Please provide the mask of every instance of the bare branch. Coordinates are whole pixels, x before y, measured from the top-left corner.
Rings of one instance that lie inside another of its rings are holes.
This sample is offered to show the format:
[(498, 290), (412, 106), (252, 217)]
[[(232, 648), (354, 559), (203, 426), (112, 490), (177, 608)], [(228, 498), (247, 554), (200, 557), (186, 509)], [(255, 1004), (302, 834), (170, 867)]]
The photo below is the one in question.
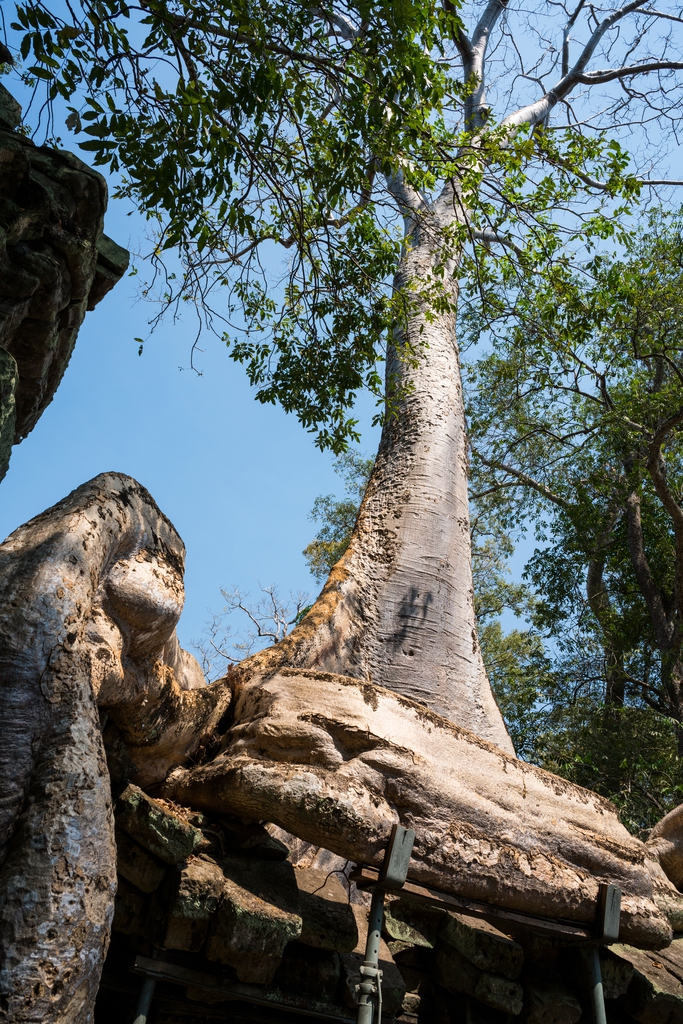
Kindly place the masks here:
[(535, 490), (550, 501), (567, 512), (571, 512), (572, 508), (571, 504), (544, 484), (525, 473), (500, 461), (489, 460), (485, 457), (478, 450), (472, 449), (476, 454), (478, 459), (485, 465), (492, 469), (504, 472), (515, 478), (522, 484)]
[(585, 4), (586, 0), (581, 0), (565, 26), (563, 36), (562, 69), (562, 75), (566, 76), (569, 69), (569, 50), (570, 32), (574, 25), (578, 16)]
[(512, 249), (518, 256), (522, 257), (522, 250), (511, 237), (489, 230), (485, 230), (472, 228), (470, 231), (471, 236), (474, 240), (482, 242), (486, 244), (499, 244)]
[(674, 625), (667, 614), (662, 594), (654, 581), (645, 551), (641, 516), (639, 495), (634, 491), (628, 496), (626, 504), (627, 530), (627, 539), (631, 560), (639, 587), (644, 597), (660, 649), (665, 650), (670, 646), (674, 631)]
[(358, 38), (359, 30), (348, 17), (341, 13), (331, 10), (324, 10), (320, 8), (311, 8), (311, 15), (319, 18), (330, 23), (333, 27), (338, 35), (347, 41), (354, 41)]
[(507, 6), (508, 0), (490, 0), (487, 5), (474, 31), (469, 51), (468, 58), (465, 62), (465, 80), (474, 79), (474, 88), (466, 103), (465, 118), (470, 127), (481, 127), (487, 107), (485, 89), (486, 85), (485, 72), (485, 64), (486, 52), (493, 29)]
[(683, 18), (668, 13), (655, 10), (645, 10), (640, 13), (646, 14), (645, 15), (672, 21), (683, 24)]
[[(634, 0), (599, 22), (572, 69), (567, 72), (554, 87), (538, 100), (519, 109), (504, 119), (503, 124), (514, 127), (524, 124), (536, 124), (545, 119), (556, 104), (570, 93), (580, 83), (589, 83), (594, 84), (599, 81), (608, 81), (613, 79), (591, 77), (586, 73), (586, 69), (604, 35), (615, 27), (628, 15), (634, 13), (644, 6), (647, 0)], [(633, 75), (655, 68), (650, 65), (634, 66)], [(618, 68), (615, 72), (596, 72), (592, 75), (611, 74), (613, 78), (620, 77)], [(658, 66), (665, 64), (669, 67), (683, 67), (676, 62), (658, 62)]]
[(606, 83), (616, 80), (659, 71), (670, 70), (683, 70), (683, 62), (669, 61), (657, 61), (644, 64), (631, 65), (613, 69), (607, 69), (584, 73), (576, 76), (576, 83), (585, 84), (597, 84)]

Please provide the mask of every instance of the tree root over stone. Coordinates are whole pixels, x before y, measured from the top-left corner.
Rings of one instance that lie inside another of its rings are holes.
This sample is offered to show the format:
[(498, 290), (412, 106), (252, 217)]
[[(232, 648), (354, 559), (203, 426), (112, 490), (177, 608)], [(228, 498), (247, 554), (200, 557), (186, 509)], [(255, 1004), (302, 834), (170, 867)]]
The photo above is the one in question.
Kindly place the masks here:
[(4, 726), (0, 734), (0, 986), (5, 1017), (13, 1022), (89, 1022), (108, 941), (115, 886), (115, 851), (109, 780), (99, 714), (106, 717), (105, 739), (113, 782), (120, 790), (127, 781), (198, 809), (215, 809), (246, 819), (267, 821), (345, 857), (378, 863), (391, 824), (400, 820), (415, 826), (418, 835), (411, 876), (507, 907), (578, 921), (592, 920), (600, 881), (618, 882), (624, 893), (624, 938), (636, 946), (658, 948), (671, 941), (671, 922), (681, 928), (683, 900), (646, 848), (623, 829), (611, 803), (527, 764), (392, 690), (306, 665), (307, 623), (300, 627), (304, 653), (294, 632), (285, 648), (256, 656), (223, 680), (206, 687), (195, 659), (180, 649), (174, 630), (183, 604), (184, 545), (144, 488), (123, 474), (102, 474), (17, 531), (0, 548), (0, 656)]
[(646, 847), (622, 826), (613, 805), (599, 796), (515, 758), (404, 697), (360, 680), (311, 670), (285, 669), (268, 676), (258, 676), (235, 686), (234, 719), (226, 749), (208, 765), (172, 772), (164, 789), (166, 795), (202, 810), (272, 821), (293, 834), (351, 860), (380, 864), (391, 825), (399, 821), (417, 831), (410, 876), (417, 881), (517, 911), (580, 922), (595, 920), (599, 882), (614, 882), (623, 888), (622, 938), (641, 947), (659, 948), (671, 942), (671, 925), (658, 903), (673, 909), (683, 923), (683, 899), (648, 855)]

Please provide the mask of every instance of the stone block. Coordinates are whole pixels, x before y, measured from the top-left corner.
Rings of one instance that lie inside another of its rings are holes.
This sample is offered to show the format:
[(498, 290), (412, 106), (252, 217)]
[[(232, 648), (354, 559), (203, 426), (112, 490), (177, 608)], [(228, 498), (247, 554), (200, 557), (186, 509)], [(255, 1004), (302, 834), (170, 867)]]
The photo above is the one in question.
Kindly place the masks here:
[(118, 799), (115, 810), (117, 826), (124, 831), (151, 853), (170, 864), (175, 864), (186, 860), (203, 841), (202, 832), (172, 810), (168, 802), (155, 799), (150, 797), (135, 785), (129, 784)]
[(390, 939), (407, 942), (415, 946), (419, 946), (431, 949), (436, 945), (437, 938), (442, 919), (446, 916), (444, 912), (437, 909), (432, 910), (417, 905), (406, 900), (399, 899), (386, 902), (384, 920), (383, 931)]
[(339, 954), (329, 950), (315, 950), (298, 943), (291, 943), (286, 948), (272, 983), (278, 988), (298, 994), (314, 996), (319, 999), (331, 1001), (335, 998), (340, 979), (341, 965)]
[(321, 949), (343, 952), (351, 952), (356, 948), (358, 941), (358, 929), (355, 916), (351, 908), (348, 891), (336, 874), (309, 868), (295, 868), (294, 873), (299, 894), (302, 922), (302, 931), (299, 941), (306, 945)]
[(447, 913), (441, 920), (439, 934), (441, 938), (449, 947), (453, 947), (479, 969), (504, 976), (513, 980), (519, 976), (524, 962), (524, 952), (519, 944), (490, 924), (482, 920), (455, 913)]
[(609, 1000), (614, 1000), (626, 994), (634, 974), (634, 967), (630, 962), (612, 953), (611, 948), (600, 950), (601, 971), (603, 983), (604, 997)]
[(3, 85), (0, 85), (0, 122), (5, 128), (14, 129), (20, 125), (22, 118), (22, 108), (16, 100)]
[(525, 1024), (576, 1024), (581, 1019), (582, 1011), (581, 1005), (578, 1000), (566, 987), (556, 983), (535, 982), (526, 986), (525, 997)]
[(262, 825), (255, 823), (245, 824), (237, 819), (222, 817), (219, 823), (223, 840), (226, 846), (226, 852), (235, 853), (241, 851), (250, 853), (260, 859), (266, 860), (283, 861), (289, 857), (289, 848)]
[(395, 961), (401, 970), (405, 967), (429, 973), (432, 968), (434, 955), (432, 950), (424, 947), (416, 946), (397, 940), (390, 940), (387, 945)]
[(234, 966), (240, 981), (264, 984), (271, 982), (281, 962), (283, 951), (288, 943), (299, 939), (302, 929), (299, 898), (293, 869), (290, 864), (233, 858), (224, 858), (220, 864), (224, 874), (223, 898), (209, 928), (206, 949), (207, 958)]
[(171, 902), (162, 945), (166, 948), (197, 952), (202, 949), (211, 919), (216, 913), (222, 898), (225, 881), (223, 873), (216, 863), (208, 857), (201, 856), (190, 860), (180, 873), (177, 890)]
[(403, 1000), (402, 1007), (403, 1012), (415, 1015), (428, 1013), (433, 1001), (433, 987), (429, 975), (425, 972), (401, 965), (399, 969), (406, 987), (406, 994)]
[(165, 865), (152, 855), (126, 833), (117, 828), (115, 837), (117, 853), (117, 870), (119, 874), (138, 889), (145, 893), (150, 893), (156, 890), (164, 877)]
[(633, 967), (633, 976), (626, 993), (618, 998), (617, 1004), (631, 1017), (641, 1024), (683, 1024), (683, 938), (675, 939), (669, 947), (654, 953), (619, 944), (610, 947), (610, 953)]
[[(21, 107), (4, 86), (0, 85), (0, 324), (0, 349), (16, 361), (10, 407), (5, 396), (8, 366), (0, 365), (0, 479), (6, 470), (10, 443), (18, 444), (31, 431), (56, 392), (70, 358), (87, 306), (91, 309), (125, 272), (129, 254), (101, 234), (108, 195), (104, 178), (73, 155), (47, 146), (37, 146), (18, 129), (22, 121)], [(100, 244), (104, 249), (104, 262), (98, 259)], [(108, 279), (100, 281), (100, 268)], [(0, 362), (7, 364), (7, 355)]]
[(523, 1005), (523, 991), (521, 985), (513, 980), (481, 970), (474, 965), (455, 948), (442, 943), (436, 953), (434, 977), (437, 983), (452, 993), (464, 993), (497, 1010), (515, 1015), (521, 1012)]
[(123, 879), (119, 879), (114, 908), (114, 916), (112, 924), (112, 930), (126, 935), (133, 936), (139, 935), (143, 930), (147, 907), (147, 901), (144, 895)]

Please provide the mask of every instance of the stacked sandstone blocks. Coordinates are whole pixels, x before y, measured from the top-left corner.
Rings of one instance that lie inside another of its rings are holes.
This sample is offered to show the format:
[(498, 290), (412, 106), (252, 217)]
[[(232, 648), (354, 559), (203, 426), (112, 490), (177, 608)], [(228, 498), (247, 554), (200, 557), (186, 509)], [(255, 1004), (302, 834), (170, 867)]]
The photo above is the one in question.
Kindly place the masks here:
[[(99, 1024), (124, 1020), (133, 1008), (141, 980), (131, 972), (136, 957), (154, 958), (177, 978), (158, 985), (149, 1024), (189, 1021), (295, 1020), (307, 1018), (354, 1020), (367, 929), (367, 900), (350, 885), (341, 866), (332, 871), (296, 865), (288, 847), (263, 825), (207, 816), (149, 796), (130, 784), (116, 801), (119, 884), (111, 952), (106, 965), (96, 1018)], [(388, 899), (381, 952), (384, 1017), (417, 1024), (577, 1024), (591, 1020), (582, 950), (520, 930), (506, 934), (486, 922), (454, 913), (417, 907), (398, 897)], [(618, 944), (601, 952), (608, 1018), (613, 1024), (683, 1024), (683, 937), (656, 955)]]
[(21, 108), (7, 90), (0, 84), (0, 480), (6, 474), (12, 447), (29, 434), (54, 396), (71, 357), (80, 327), (88, 310), (92, 310), (125, 273), (130, 254), (102, 232), (107, 202), (107, 187), (104, 177), (69, 152), (35, 144), (21, 130)]

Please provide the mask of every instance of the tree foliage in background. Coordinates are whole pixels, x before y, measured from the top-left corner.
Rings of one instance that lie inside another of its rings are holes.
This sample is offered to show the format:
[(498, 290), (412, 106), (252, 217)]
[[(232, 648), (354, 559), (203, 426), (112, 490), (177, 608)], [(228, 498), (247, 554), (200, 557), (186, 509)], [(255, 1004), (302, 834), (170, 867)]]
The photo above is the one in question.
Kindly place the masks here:
[[(400, 237), (388, 222), (385, 194), (374, 195), (377, 181), (408, 159), (422, 180), (437, 155), (443, 131), (433, 122), (453, 84), (439, 58), (442, 37), (452, 36), (459, 21), (451, 9), (414, 0), (321, 5), (275, 0), (255, 6), (242, 0), (145, 0), (138, 6), (119, 0), (82, 0), (59, 11), (55, 4), (32, 0), (17, 5), (16, 30), (29, 77), (45, 84), (48, 107), (58, 98), (70, 105), (67, 123), (96, 164), (122, 176), (114, 195), (131, 199), (149, 220), (156, 237), (154, 256), (164, 306), (188, 299), (227, 340), (233, 358), (244, 364), (262, 402), (278, 402), (317, 432), (320, 443), (339, 447), (356, 429), (346, 412), (364, 386), (379, 395), (384, 387), (376, 366), (386, 330), (397, 317), (388, 287), (400, 253)], [(273, 288), (261, 263), (280, 259), (277, 250), (288, 255), (280, 288)], [(166, 273), (165, 254), (180, 252), (183, 274)], [(228, 305), (211, 294), (224, 285), (229, 291)]]
[(574, 273), (552, 266), (525, 289), (493, 295), (485, 320), (476, 310), (468, 319), (473, 339), (487, 337), (486, 349), (468, 368), (469, 416), (477, 488), (502, 511), (503, 521), (531, 518), (541, 544), (526, 569), (538, 599), (532, 617), (536, 628), (552, 639), (553, 660), (529, 692), (508, 676), (503, 702), (522, 712), (517, 732), (525, 735), (528, 754), (548, 768), (617, 799), (630, 826), (644, 828), (683, 797), (682, 729), (683, 717), (683, 488), (683, 220), (657, 212), (642, 231), (634, 232), (621, 255), (598, 255)]
[[(97, 165), (122, 175), (116, 194), (128, 198), (147, 216), (156, 238), (153, 256), (160, 280), (153, 285), (166, 309), (188, 299), (226, 340), (233, 358), (244, 364), (258, 398), (294, 412), (321, 444), (339, 452), (358, 435), (351, 409), (360, 388), (384, 397), (379, 365), (391, 340), (408, 363), (420, 354), (399, 329), (425, 300), (436, 310), (454, 301), (448, 276), (457, 264), (473, 294), (483, 296), (490, 277), (509, 277), (548, 259), (564, 260), (567, 242), (581, 244), (614, 232), (619, 214), (641, 188), (612, 129), (677, 116), (682, 49), (659, 14), (641, 0), (605, 11), (544, 3), (518, 11), (497, 0), (485, 6), (405, 0), (399, 3), (364, 0), (322, 5), (276, 0), (254, 6), (239, 0), (147, 0), (132, 6), (121, 0), (79, 0), (62, 6), (42, 0), (22, 0), (12, 27), (25, 78), (43, 88), (49, 126), (56, 101), (69, 106), (68, 125)], [(392, 292), (390, 282), (401, 262), (404, 222), (434, 224), (435, 273)], [(176, 277), (165, 257), (178, 251), (183, 269)], [(388, 390), (394, 409), (402, 391), (396, 379)], [(586, 98), (593, 89), (600, 93), (594, 111)]]
[(316, 498), (309, 518), (322, 526), (313, 540), (308, 544), (303, 553), (311, 575), (320, 583), (324, 582), (332, 568), (345, 552), (351, 537), (359, 506), (368, 483), (375, 461), (354, 450), (350, 450), (337, 458), (335, 470), (344, 480), (346, 493), (340, 501), (333, 495), (320, 495)]

